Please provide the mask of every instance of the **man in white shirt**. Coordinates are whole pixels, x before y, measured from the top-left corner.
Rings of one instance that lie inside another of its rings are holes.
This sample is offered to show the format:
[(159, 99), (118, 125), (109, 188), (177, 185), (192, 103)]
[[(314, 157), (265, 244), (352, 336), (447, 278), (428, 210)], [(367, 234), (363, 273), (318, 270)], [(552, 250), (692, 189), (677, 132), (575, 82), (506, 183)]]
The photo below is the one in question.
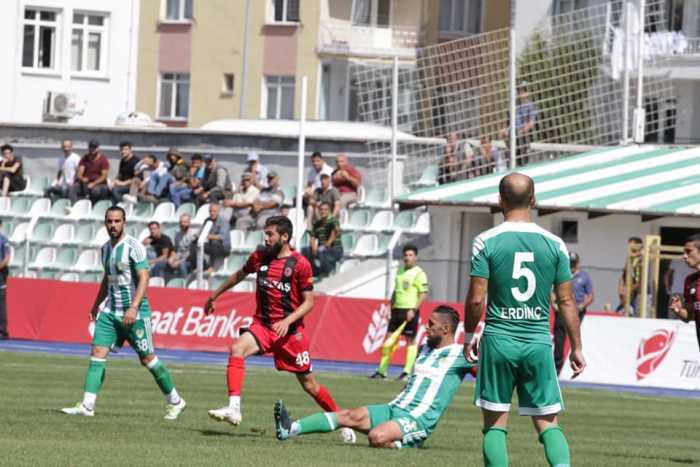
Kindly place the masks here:
[(247, 167), (245, 171), (249, 172), (253, 175), (254, 179), (254, 186), (260, 190), (268, 187), (268, 169), (263, 165), (259, 162), (259, 155), (254, 152), (250, 152), (247, 156)]
[(317, 151), (312, 154), (311, 159), (312, 165), (307, 174), (307, 189), (311, 188), (310, 192), (313, 193), (313, 191), (321, 187), (321, 174), (327, 174), (332, 177), (333, 168), (325, 162), (321, 152)]
[(73, 143), (71, 139), (67, 139), (62, 142), (61, 148), (64, 154), (58, 157), (58, 168), (56, 177), (52, 182), (50, 186), (46, 189), (45, 196), (54, 201), (59, 198), (67, 198), (70, 187), (74, 182), (75, 177), (80, 160), (80, 156), (73, 151)]

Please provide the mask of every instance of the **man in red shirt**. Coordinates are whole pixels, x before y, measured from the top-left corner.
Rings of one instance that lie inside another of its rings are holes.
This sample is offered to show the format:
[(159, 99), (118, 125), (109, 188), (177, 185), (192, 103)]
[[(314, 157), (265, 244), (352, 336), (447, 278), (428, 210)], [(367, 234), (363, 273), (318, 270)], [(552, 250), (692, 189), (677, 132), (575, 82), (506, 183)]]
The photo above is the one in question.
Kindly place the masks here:
[(683, 259), (690, 269), (696, 270), (685, 278), (684, 287), (684, 297), (677, 295), (671, 296), (670, 310), (686, 323), (694, 319), (696, 326), (696, 332), (699, 348), (700, 346), (700, 234), (694, 234), (687, 239), (684, 246), (684, 252)]
[[(212, 295), (205, 304), (205, 313), (209, 315), (215, 311), (214, 301), (224, 292), (245, 279), (249, 274), (256, 273), (256, 312), (251, 327), (241, 331), (241, 335), (232, 345), (227, 368), (227, 382), (229, 394), (229, 406), (209, 411), (209, 416), (218, 421), (225, 421), (235, 426), (241, 424), (241, 393), (245, 372), (245, 358), (251, 355), (273, 353), (275, 366), (278, 370), (294, 373), (304, 390), (327, 412), (336, 412), (338, 408), (329, 391), (317, 382), (312, 372), (312, 366), (309, 350), (309, 342), (304, 332), (303, 317), (311, 311), (314, 303), (312, 270), (309, 261), (288, 245), (293, 233), (292, 222), (285, 216), (273, 216), (266, 221), (264, 229), (265, 237), (265, 246), (251, 254), (243, 268), (229, 277)], [(355, 433), (349, 429), (340, 433), (346, 442), (355, 442)]]
[(87, 197), (94, 203), (102, 199), (106, 199), (110, 197), (110, 192), (107, 183), (107, 177), (109, 169), (109, 163), (107, 157), (99, 151), (99, 142), (95, 140), (91, 140), (88, 145), (88, 153), (83, 156), (80, 160), (77, 173), (75, 177), (75, 181), (70, 189), (69, 195), (72, 205), (79, 199)]
[(347, 156), (343, 154), (339, 154), (336, 158), (336, 167), (332, 174), (332, 185), (340, 194), (340, 203), (342, 208), (346, 208), (349, 204), (357, 202), (357, 195), (358, 189), (362, 183), (362, 176), (356, 168), (348, 163)]

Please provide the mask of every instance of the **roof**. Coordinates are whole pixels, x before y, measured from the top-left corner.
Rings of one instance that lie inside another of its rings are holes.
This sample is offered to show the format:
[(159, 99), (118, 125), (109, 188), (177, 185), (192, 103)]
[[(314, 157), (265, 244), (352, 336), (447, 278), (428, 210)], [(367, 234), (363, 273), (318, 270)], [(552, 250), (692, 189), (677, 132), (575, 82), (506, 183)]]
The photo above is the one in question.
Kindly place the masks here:
[[(631, 145), (627, 146), (601, 149), (558, 160), (532, 164), (517, 170), (535, 179), (537, 208), (544, 211), (585, 211), (602, 214), (623, 213), (632, 213), (650, 217), (681, 216), (691, 217), (700, 216), (700, 147), (668, 147)], [(500, 173), (419, 190), (400, 196), (397, 201), (404, 205), (444, 205), (494, 207), (498, 206), (498, 183), (504, 174)]]

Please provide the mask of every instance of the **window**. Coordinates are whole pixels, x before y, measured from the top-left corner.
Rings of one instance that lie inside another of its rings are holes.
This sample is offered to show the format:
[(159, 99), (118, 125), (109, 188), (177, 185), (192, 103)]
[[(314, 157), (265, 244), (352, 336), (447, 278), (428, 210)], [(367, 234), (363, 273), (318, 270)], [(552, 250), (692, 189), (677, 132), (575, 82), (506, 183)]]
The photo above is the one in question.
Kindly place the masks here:
[(190, 84), (190, 75), (183, 73), (162, 73), (160, 83), (159, 118), (164, 119), (187, 119), (189, 114)]
[(272, 21), (286, 23), (295, 22), (299, 22), (299, 0), (272, 0), (272, 6), (273, 10)]
[(27, 68), (44, 69), (56, 69), (57, 13), (53, 11), (26, 8), (24, 12), (23, 38), (22, 61), (22, 66)]
[(476, 34), (481, 32), (481, 0), (441, 0), (440, 7), (440, 21), (439, 28), (442, 33), (455, 34)]
[(266, 119), (293, 119), (294, 109), (295, 77), (291, 76), (266, 76)]
[(106, 27), (107, 20), (105, 16), (101, 15), (78, 13), (74, 13), (71, 40), (71, 70), (81, 72), (105, 72), (105, 67)]
[(193, 0), (164, 0), (165, 6), (164, 19), (168, 21), (191, 21), (193, 9)]
[(223, 80), (222, 93), (226, 95), (233, 95), (234, 91), (234, 73), (224, 73)]
[(562, 220), (561, 225), (561, 238), (564, 242), (569, 243), (578, 243), (578, 220)]
[(571, 13), (576, 10), (586, 8), (588, 3), (587, 0), (555, 0), (553, 6), (553, 14), (556, 15)]
[(366, 26), (370, 26), (374, 27), (379, 26), (387, 27), (390, 23), (391, 5), (391, 0), (354, 0), (353, 4), (352, 21), (353, 25)]

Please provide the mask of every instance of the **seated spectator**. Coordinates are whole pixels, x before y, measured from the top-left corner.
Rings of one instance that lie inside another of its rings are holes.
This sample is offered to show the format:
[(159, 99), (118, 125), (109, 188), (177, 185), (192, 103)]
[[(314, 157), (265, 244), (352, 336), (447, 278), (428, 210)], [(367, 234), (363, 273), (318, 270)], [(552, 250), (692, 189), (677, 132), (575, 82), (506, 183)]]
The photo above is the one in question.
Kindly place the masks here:
[(238, 191), (233, 195), (232, 199), (224, 199), (222, 202), (223, 205), (222, 216), (229, 219), (229, 224), (235, 226), (238, 219), (250, 216), (251, 209), (255, 201), (259, 198), (260, 192), (254, 184), (253, 174), (245, 171), (242, 175)]
[(124, 141), (119, 144), (121, 157), (118, 170), (118, 174), (116, 178), (112, 183), (112, 196), (114, 204), (120, 203), (122, 196), (129, 192), (132, 184), (136, 178), (136, 167), (139, 161), (139, 160), (133, 153), (131, 143)]
[(307, 224), (311, 227), (319, 215), (319, 208), (322, 203), (327, 203), (331, 208), (332, 215), (338, 220), (341, 208), (340, 199), (340, 195), (336, 189), (331, 186), (331, 177), (327, 174), (322, 174), (320, 178), (321, 182), (321, 186), (319, 188), (315, 189), (313, 197), (309, 200), (309, 206), (307, 210)]
[(210, 203), (209, 208), (210, 216), (207, 221), (213, 223), (205, 244), (204, 245), (204, 253), (209, 256), (209, 272), (220, 269), (223, 264), (224, 260), (230, 253), (231, 248), (230, 239), (230, 230), (229, 223), (220, 215), (221, 205), (217, 203)]
[(269, 170), (263, 165), (259, 161), (259, 155), (254, 152), (250, 152), (247, 157), (247, 163), (248, 165), (245, 171), (250, 172), (254, 177), (254, 184), (258, 190), (262, 190), (268, 186), (267, 180)]
[(148, 179), (145, 192), (142, 196), (143, 200), (155, 203), (158, 203), (160, 199), (168, 196), (169, 192), (168, 190), (172, 177), (169, 172), (167, 166), (154, 155), (150, 155), (148, 163), (152, 171)]
[(191, 227), (191, 218), (189, 214), (181, 214), (179, 221), (179, 231), (175, 234), (174, 243), (174, 249), (172, 250), (168, 259), (168, 275), (172, 277), (179, 277), (186, 278), (194, 268), (194, 252), (196, 248), (196, 241), (197, 237), (196, 233)]
[(201, 186), (192, 191), (195, 196), (199, 205), (211, 202), (216, 204), (225, 198), (232, 196), (231, 186), (231, 182), (228, 170), (223, 165), (219, 165), (212, 155), (207, 154), (203, 158), (206, 165), (206, 175)]
[(462, 171), (461, 165), (454, 154), (450, 153), (446, 153), (443, 157), (438, 166), (438, 183), (441, 184), (451, 183), (461, 179)]
[(70, 139), (66, 139), (62, 143), (61, 147), (63, 154), (58, 156), (58, 170), (55, 178), (45, 192), (45, 197), (50, 198), (52, 202), (59, 198), (67, 198), (69, 194), (70, 188), (74, 182), (80, 160), (80, 156), (73, 151), (73, 144)]
[(169, 193), (170, 199), (177, 209), (183, 202), (192, 200), (192, 188), (189, 182), (189, 169), (183, 158), (175, 147), (171, 147), (166, 157), (169, 164), (169, 173), (172, 178), (169, 187)]
[(148, 154), (141, 159), (135, 166), (135, 176), (130, 187), (129, 193), (122, 196), (123, 200), (130, 203), (136, 203), (140, 197), (146, 194), (146, 190), (150, 177), (153, 172), (156, 158), (153, 154)]
[(2, 196), (7, 196), (9, 192), (21, 191), (26, 188), (26, 180), (23, 175), (23, 165), (21, 157), (15, 155), (13, 146), (6, 144), (0, 147), (3, 158), (2, 164), (0, 164), (0, 183)]
[(336, 167), (332, 174), (332, 185), (340, 193), (340, 205), (344, 208), (352, 203), (356, 203), (358, 198), (358, 189), (362, 182), (362, 177), (359, 171), (354, 167), (348, 163), (347, 156), (343, 154), (339, 154), (336, 158)]
[(194, 153), (190, 159), (189, 174), (189, 178), (194, 179), (196, 178), (202, 181), (206, 178), (206, 168), (204, 164), (202, 155), (198, 153)]
[(88, 198), (94, 203), (102, 199), (106, 199), (110, 197), (110, 192), (107, 183), (107, 178), (109, 170), (109, 163), (107, 157), (99, 151), (99, 142), (95, 140), (91, 140), (88, 145), (88, 153), (82, 156), (79, 165), (76, 180), (70, 190), (69, 195), (72, 204), (75, 204), (79, 198)]
[(166, 269), (169, 263), (168, 262), (173, 246), (172, 240), (166, 235), (161, 232), (160, 224), (156, 221), (151, 221), (148, 225), (150, 235), (143, 240), (143, 244), (152, 248), (152, 252), (149, 250), (149, 263), (151, 266), (150, 273), (152, 277), (165, 277)]
[(302, 254), (307, 257), (312, 266), (314, 276), (318, 276), (325, 277), (335, 270), (335, 265), (343, 257), (343, 252), (338, 221), (331, 212), (331, 208), (330, 204), (326, 202), (322, 202), (319, 207), (319, 218), (314, 222), (311, 234), (310, 246), (302, 248)]
[(304, 200), (313, 196), (315, 190), (321, 187), (321, 176), (325, 174), (332, 176), (333, 168), (325, 162), (321, 153), (317, 151), (312, 154), (311, 158), (312, 166), (307, 173), (306, 188), (304, 194)]
[(479, 175), (492, 173), (499, 168), (501, 163), (500, 158), (500, 154), (497, 148), (493, 145), (490, 137), (484, 134), (480, 139), (480, 144), (477, 158), (479, 169)]
[(263, 229), (267, 219), (273, 216), (281, 215), (281, 209), (284, 199), (284, 194), (279, 188), (279, 177), (275, 171), (268, 172), (268, 187), (262, 190), (257, 199), (253, 204), (249, 215), (238, 218), (235, 225), (237, 229), (246, 230), (256, 228)]

